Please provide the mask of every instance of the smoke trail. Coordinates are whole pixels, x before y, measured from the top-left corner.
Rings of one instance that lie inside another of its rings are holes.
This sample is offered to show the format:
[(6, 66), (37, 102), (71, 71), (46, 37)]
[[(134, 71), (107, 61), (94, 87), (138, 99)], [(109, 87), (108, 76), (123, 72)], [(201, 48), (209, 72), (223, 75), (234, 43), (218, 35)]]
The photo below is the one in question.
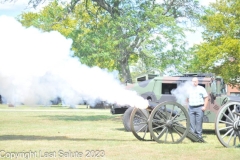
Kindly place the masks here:
[(187, 81), (181, 84), (175, 89), (171, 91), (171, 94), (175, 96), (177, 100), (177, 102), (184, 106), (188, 105), (187, 104), (186, 100), (188, 96), (190, 91), (193, 89), (193, 85), (191, 81)]
[(53, 99), (60, 96), (66, 104), (73, 105), (81, 103), (84, 99), (91, 104), (93, 104), (99, 101), (105, 101), (109, 103), (117, 103), (120, 105), (128, 105), (146, 108), (149, 103), (141, 97), (135, 93), (137, 92), (125, 90), (124, 87), (117, 78), (117, 72), (111, 72), (95, 67), (91, 68), (80, 63), (78, 58), (74, 57), (72, 52), (70, 51), (72, 40), (67, 39), (57, 32), (42, 32), (35, 28), (25, 28), (18, 22), (14, 19), (6, 16), (0, 16), (0, 83), (0, 94), (10, 103), (18, 104), (22, 103), (27, 104), (48, 104)]

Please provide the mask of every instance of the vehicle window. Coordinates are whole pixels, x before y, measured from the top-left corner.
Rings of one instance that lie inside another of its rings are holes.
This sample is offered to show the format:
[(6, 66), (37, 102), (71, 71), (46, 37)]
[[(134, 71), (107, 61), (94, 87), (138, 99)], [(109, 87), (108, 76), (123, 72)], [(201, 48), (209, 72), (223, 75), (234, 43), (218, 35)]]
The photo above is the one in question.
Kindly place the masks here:
[(205, 84), (197, 84), (199, 85), (205, 88)]
[(171, 94), (171, 90), (176, 89), (177, 88), (177, 84), (176, 84), (162, 83), (162, 94)]
[(142, 77), (137, 78), (137, 81), (145, 81), (146, 80), (146, 76)]
[(216, 95), (217, 91), (217, 88), (216, 81), (212, 81), (211, 86), (211, 90), (212, 94)]

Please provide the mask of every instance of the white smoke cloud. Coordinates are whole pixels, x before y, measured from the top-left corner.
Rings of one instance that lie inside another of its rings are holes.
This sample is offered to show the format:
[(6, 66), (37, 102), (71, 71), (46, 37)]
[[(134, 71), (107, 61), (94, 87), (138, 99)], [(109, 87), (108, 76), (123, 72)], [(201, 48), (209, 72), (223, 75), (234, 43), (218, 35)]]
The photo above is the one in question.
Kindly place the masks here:
[(189, 93), (193, 88), (193, 83), (191, 81), (187, 81), (181, 84), (175, 89), (171, 91), (171, 94), (175, 96), (177, 100), (177, 102), (184, 106), (188, 105), (187, 104), (186, 100), (189, 94)]
[(73, 105), (80, 103), (84, 100), (86, 100), (93, 105), (97, 100), (106, 101), (109, 103), (117, 103), (120, 105), (129, 105), (142, 108), (146, 108), (149, 103), (141, 97), (136, 94), (136, 92), (127, 90), (121, 85), (120, 81), (116, 79), (117, 75), (117, 72), (111, 72), (95, 67), (91, 68), (80, 63), (78, 58), (74, 57), (72, 52), (70, 50), (72, 42), (70, 39), (67, 39), (58, 32), (42, 32), (35, 28), (25, 28), (13, 18), (5, 16), (0, 16), (0, 67), (0, 94), (5, 98), (8, 103), (18, 104), (22, 103), (27, 104), (48, 104), (53, 99), (60, 96), (66, 104)]

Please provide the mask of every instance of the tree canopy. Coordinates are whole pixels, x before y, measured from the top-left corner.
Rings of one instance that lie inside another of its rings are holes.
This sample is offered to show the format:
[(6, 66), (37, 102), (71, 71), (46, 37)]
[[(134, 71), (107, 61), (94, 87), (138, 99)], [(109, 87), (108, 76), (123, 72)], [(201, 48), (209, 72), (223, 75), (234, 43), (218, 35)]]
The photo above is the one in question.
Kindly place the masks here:
[(219, 0), (215, 3), (211, 3), (210, 7), (206, 8), (204, 15), (202, 15), (200, 22), (201, 26), (204, 28), (203, 37), (204, 42), (199, 45), (195, 46), (193, 52), (195, 55), (192, 66), (195, 66), (191, 69), (195, 70), (199, 70), (203, 72), (210, 72), (214, 73), (223, 77), (227, 83), (234, 85), (239, 84), (240, 66), (240, 0)]
[[(200, 8), (196, 0), (171, 0), (167, 1), (145, 0), (135, 0), (131, 1), (125, 0), (71, 0), (71, 3), (62, 3), (55, 1), (51, 3), (38, 13), (29, 12), (23, 13), (19, 20), (26, 26), (34, 26), (45, 31), (57, 30), (65, 36), (74, 40), (72, 48), (76, 56), (80, 58), (81, 62), (91, 66), (96, 65), (103, 68), (114, 69), (119, 70), (122, 79), (132, 81), (129, 66), (137, 63), (141, 63), (145, 72), (150, 72), (154, 70), (158, 70), (162, 72), (167, 68), (171, 68), (175, 71), (186, 69), (181, 67), (181, 63), (187, 61), (188, 55), (186, 48), (186, 41), (184, 31), (189, 29), (185, 24), (196, 20)], [(42, 1), (40, 0), (31, 0), (28, 2), (35, 7)]]

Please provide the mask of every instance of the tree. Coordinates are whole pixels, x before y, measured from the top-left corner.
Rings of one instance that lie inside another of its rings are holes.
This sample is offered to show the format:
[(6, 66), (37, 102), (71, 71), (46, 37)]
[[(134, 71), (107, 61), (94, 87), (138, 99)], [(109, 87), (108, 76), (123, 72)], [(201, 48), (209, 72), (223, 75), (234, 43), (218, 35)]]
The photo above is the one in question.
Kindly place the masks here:
[(55, 30), (59, 32), (63, 35), (68, 38), (71, 38), (71, 34), (75, 29), (77, 24), (77, 20), (76, 19), (66, 15), (66, 12), (63, 6), (59, 5), (60, 4), (56, 1), (54, 1), (50, 3), (42, 10), (37, 13), (32, 12), (22, 13), (22, 14), (18, 16), (18, 20), (22, 23), (23, 26), (29, 27), (33, 26), (40, 29), (44, 31), (51, 31)]
[(148, 1), (143, 0), (130, 2), (128, 1), (111, 0), (113, 1), (95, 0), (91, 2), (95, 2), (99, 8), (103, 9), (111, 15), (111, 20), (116, 26), (116, 37), (120, 38), (117, 44), (117, 49), (119, 49), (118, 60), (121, 72), (125, 80), (129, 80), (132, 81), (129, 69), (129, 63), (130, 57), (137, 57), (137, 59), (143, 61), (148, 70), (152, 68), (162, 71), (171, 66), (178, 68), (180, 60), (184, 60), (186, 53), (184, 39), (183, 28), (178, 25), (184, 23), (186, 19), (193, 20), (196, 16), (196, 11), (198, 11), (198, 6), (196, 1), (179, 0), (163, 1), (162, 3), (158, 3), (154, 0)]
[[(84, 2), (85, 8), (78, 9), (78, 6), (84, 3), (79, 0), (72, 0), (65, 8), (65, 15), (73, 17), (77, 20), (77, 27), (70, 34), (73, 39), (73, 49), (78, 57), (85, 63), (89, 65), (97, 65), (101, 67), (109, 67), (112, 69), (118, 69), (123, 79), (131, 82), (132, 80), (129, 67), (131, 63), (135, 63), (140, 60), (146, 67), (147, 71), (154, 69), (162, 71), (169, 67), (178, 69), (181, 62), (187, 58), (185, 49), (184, 30), (187, 29), (183, 24), (187, 22), (195, 19), (198, 12), (198, 4), (196, 0), (177, 0), (161, 1), (161, 3), (154, 0), (141, 0), (135, 1), (121, 0), (85, 0)], [(84, 26), (82, 26), (78, 18), (82, 19), (83, 16), (76, 18), (78, 12), (80, 16), (86, 13), (90, 14), (91, 20)], [(29, 2), (36, 6), (42, 0), (30, 0)], [(93, 11), (92, 6), (97, 10)]]
[(204, 42), (197, 46), (193, 49), (193, 53), (195, 53), (195, 59), (192, 66), (196, 66), (192, 70), (199, 70), (203, 72), (211, 72), (216, 74), (222, 76), (227, 83), (234, 85), (239, 84), (240, 66), (240, 1), (236, 0), (219, 0), (215, 3), (212, 3), (209, 8), (206, 9), (204, 14), (201, 18), (200, 24), (205, 28), (203, 35)]

